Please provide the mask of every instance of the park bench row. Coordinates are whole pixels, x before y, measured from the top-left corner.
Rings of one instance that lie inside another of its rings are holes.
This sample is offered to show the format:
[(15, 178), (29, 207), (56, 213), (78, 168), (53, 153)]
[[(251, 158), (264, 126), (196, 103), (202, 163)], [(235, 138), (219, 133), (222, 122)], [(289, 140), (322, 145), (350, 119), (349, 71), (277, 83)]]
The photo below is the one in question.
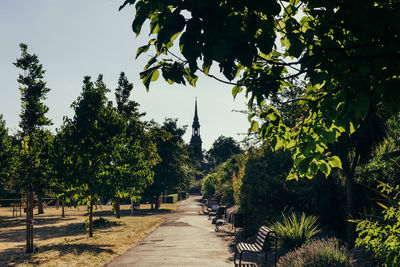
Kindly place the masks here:
[[(243, 253), (260, 253), (265, 252), (265, 261), (267, 261), (267, 257), (268, 255), (267, 250), (271, 248), (269, 240), (271, 240), (274, 246), (274, 261), (275, 267), (277, 262), (277, 236), (275, 232), (266, 226), (261, 226), (258, 230), (256, 237), (254, 242), (241, 242), (236, 245), (234, 261), (236, 267), (236, 259), (239, 255), (239, 266), (241, 266), (242, 257)], [(206, 199), (202, 208), (203, 209), (203, 213), (208, 215), (210, 220), (214, 216), (213, 222), (216, 226), (215, 231), (217, 232), (219, 231), (219, 227), (227, 223), (231, 223), (233, 229), (235, 228), (236, 233), (236, 227), (243, 227), (248, 228), (244, 225), (248, 222), (242, 214), (235, 211), (231, 212), (227, 212), (227, 207), (218, 205), (218, 201), (216, 199), (212, 199), (208, 200)]]

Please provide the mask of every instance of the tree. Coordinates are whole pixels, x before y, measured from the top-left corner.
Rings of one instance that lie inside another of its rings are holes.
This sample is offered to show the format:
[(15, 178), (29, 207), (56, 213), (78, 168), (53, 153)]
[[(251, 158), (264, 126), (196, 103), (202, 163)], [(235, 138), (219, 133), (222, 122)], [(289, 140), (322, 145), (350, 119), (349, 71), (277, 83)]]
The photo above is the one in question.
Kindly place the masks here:
[(14, 149), (12, 145), (11, 139), (8, 134), (8, 131), (6, 127), (6, 123), (1, 114), (0, 117), (0, 193), (10, 181), (9, 180), (12, 176), (15, 158)]
[[(136, 14), (132, 24), (133, 31), (139, 35), (146, 19), (150, 20), (150, 38), (149, 43), (137, 49), (137, 56), (153, 47), (155, 52), (140, 75), (147, 89), (152, 81), (157, 80), (160, 69), (164, 79), (171, 82), (196, 84), (196, 73), (201, 72), (233, 86), (232, 93), (234, 97), (244, 89), (249, 99), (249, 108), (253, 113), (250, 117), (252, 130), (257, 132), (276, 149), (283, 147), (291, 151), (294, 164), (287, 179), (312, 178), (320, 172), (328, 176), (333, 168), (341, 168), (347, 187), (349, 216), (352, 215), (352, 193), (354, 170), (360, 160), (361, 152), (369, 150), (379, 138), (373, 138), (360, 149), (355, 142), (347, 142), (352, 146), (340, 157), (331, 151), (332, 144), (360, 137), (357, 130), (373, 123), (380, 109), (391, 115), (399, 112), (400, 93), (397, 89), (400, 83), (399, 40), (399, 26), (400, 6), (393, 0), (373, 1), (320, 1), (316, 0), (300, 1), (201, 1), (144, 1), (126, 0), (120, 8), (136, 3)], [(306, 82), (306, 93), (286, 103), (298, 102), (302, 113), (295, 127), (285, 124), (279, 111), (267, 102), (280, 91), (292, 90), (292, 80), (301, 79)], [(212, 63), (218, 63), (220, 71), (225, 79), (220, 79), (209, 73)], [(181, 56), (170, 50), (178, 39)], [(251, 110), (254, 102), (258, 105), (258, 111)]]
[(217, 138), (212, 145), (212, 146), (207, 153), (207, 159), (213, 166), (218, 165), (224, 162), (230, 158), (232, 156), (241, 152), (241, 149), (238, 143), (231, 137), (226, 137), (221, 135), (221, 136)]
[(69, 186), (74, 193), (74, 197), (80, 201), (88, 203), (89, 211), (88, 225), (89, 231), (89, 237), (93, 237), (93, 205), (99, 198), (108, 199), (135, 196), (144, 190), (152, 181), (151, 161), (145, 158), (145, 154), (138, 141), (126, 136), (126, 123), (113, 107), (111, 102), (107, 101), (106, 94), (108, 90), (100, 74), (97, 80), (94, 84), (87, 75), (84, 79), (84, 85), (81, 95), (72, 105), (75, 111), (73, 119), (65, 119), (62, 130), (59, 134), (61, 143), (58, 148), (58, 155), (63, 154), (61, 161), (64, 166), (65, 170), (61, 172), (58, 166), (59, 176), (64, 175), (65, 185)]
[(69, 130), (64, 132), (68, 134), (66, 147), (65, 151), (71, 153), (65, 155), (66, 159), (64, 160), (67, 170), (72, 170), (66, 178), (72, 180), (69, 182), (76, 189), (78, 201), (87, 201), (89, 209), (89, 236), (93, 237), (93, 204), (101, 197), (107, 199), (113, 197), (112, 190), (111, 172), (114, 155), (118, 155), (119, 142), (123, 126), (121, 121), (107, 104), (106, 94), (108, 90), (102, 81), (102, 75), (100, 75), (95, 85), (90, 81), (90, 77), (86, 76), (83, 82), (84, 84), (81, 95), (72, 105), (75, 111), (74, 119), (65, 119), (64, 128)]
[(26, 188), (26, 201), (27, 205), (26, 220), (27, 227), (26, 240), (27, 238), (26, 250), (29, 254), (33, 252), (33, 209), (34, 191), (41, 193), (43, 183), (41, 183), (47, 165), (42, 153), (46, 140), (41, 138), (44, 133), (44, 127), (50, 125), (51, 121), (44, 115), (48, 112), (48, 108), (43, 102), (46, 98), (46, 94), (50, 91), (43, 79), (45, 71), (39, 62), (38, 57), (34, 54), (32, 55), (27, 52), (27, 45), (23, 43), (20, 44), (21, 52), (21, 57), (17, 59), (14, 65), (18, 68), (24, 71), (24, 75), (20, 74), (17, 81), (21, 84), (20, 89), (21, 95), (21, 120), (20, 124), (21, 130), (20, 134), (21, 140), (20, 160), (17, 168), (20, 185)]
[(194, 176), (192, 161), (189, 156), (189, 150), (182, 138), (185, 132), (185, 127), (181, 128), (177, 126), (177, 120), (167, 118), (161, 127), (156, 127), (153, 134), (157, 148), (157, 152), (161, 159), (161, 162), (154, 167), (154, 183), (146, 192), (149, 197), (157, 196), (164, 192), (167, 193), (174, 193), (180, 191), (187, 191), (189, 188)]
[(119, 181), (115, 196), (116, 198), (115, 205), (116, 217), (120, 218), (119, 197), (129, 197), (134, 201), (138, 201), (146, 188), (152, 183), (153, 172), (152, 167), (159, 162), (159, 158), (156, 152), (156, 147), (148, 133), (145, 132), (146, 125), (139, 119), (146, 114), (138, 112), (139, 103), (129, 99), (133, 86), (128, 80), (124, 72), (121, 72), (115, 93), (117, 108), (117, 112), (124, 124), (124, 134), (125, 138), (124, 145), (119, 161), (114, 164), (114, 166), (130, 166), (129, 170), (124, 172), (118, 171), (115, 172), (116, 177)]
[[(156, 53), (150, 60), (141, 76), (146, 87), (159, 76), (158, 70), (162, 71), (163, 77), (170, 82), (195, 84), (195, 72), (204, 72), (207, 76), (212, 63), (217, 62), (228, 83), (232, 83), (234, 96), (245, 88), (249, 97), (249, 105), (255, 101), (261, 108), (257, 115), (262, 120), (261, 133), (264, 138), (271, 138), (276, 148), (284, 146), (293, 150), (294, 166), (289, 178), (306, 176), (310, 178), (319, 171), (329, 175), (331, 167), (341, 167), (338, 157), (327, 154), (328, 144), (335, 142), (343, 132), (353, 133), (374, 109), (380, 105), (390, 112), (397, 112), (400, 95), (395, 89), (399, 82), (398, 75), (399, 61), (393, 59), (398, 57), (398, 37), (396, 19), (399, 15), (399, 6), (389, 0), (380, 2), (368, 1), (361, 4), (357, 1), (294, 1), (286, 2), (270, 1), (261, 3), (255, 2), (239, 2), (207, 1), (201, 3), (182, 1), (137, 1), (136, 14), (132, 26), (134, 32), (139, 35), (146, 19), (150, 19), (150, 34), (155, 37), (146, 45), (138, 49), (137, 56), (153, 47)], [(286, 90), (294, 77), (303, 77), (307, 82), (307, 93), (296, 100), (304, 107), (305, 113), (296, 132), (284, 125), (277, 110), (267, 105), (265, 100), (274, 95), (280, 90)], [(183, 59), (177, 58), (170, 50), (178, 36)], [(378, 17), (382, 23), (366, 23), (361, 25), (357, 22)], [(128, 0), (119, 8), (123, 8), (128, 4), (135, 4), (135, 0)], [(164, 54), (175, 60), (164, 59)], [(253, 129), (258, 130), (258, 124), (254, 123)], [(276, 45), (276, 41), (281, 41), (281, 46)], [(201, 69), (197, 63), (202, 63)]]

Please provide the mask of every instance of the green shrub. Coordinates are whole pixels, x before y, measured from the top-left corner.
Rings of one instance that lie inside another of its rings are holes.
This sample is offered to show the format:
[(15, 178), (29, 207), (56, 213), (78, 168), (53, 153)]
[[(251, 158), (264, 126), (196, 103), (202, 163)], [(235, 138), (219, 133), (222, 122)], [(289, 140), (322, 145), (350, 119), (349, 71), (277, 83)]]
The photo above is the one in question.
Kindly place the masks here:
[(368, 220), (364, 220), (358, 223), (356, 231), (358, 232), (358, 237), (356, 240), (356, 246), (360, 247), (364, 247), (368, 250), (374, 253), (376, 258), (380, 260), (384, 263), (384, 266), (400, 266), (400, 186), (392, 187), (385, 183), (381, 183), (380, 186), (383, 197), (384, 196), (389, 200), (390, 206), (388, 207), (382, 203), (378, 203), (383, 209), (383, 219)]
[(309, 241), (317, 234), (321, 232), (318, 228), (317, 219), (319, 219), (315, 216), (307, 216), (303, 212), (299, 220), (294, 212), (287, 216), (283, 215), (283, 222), (275, 222), (269, 227), (276, 232), (278, 238), (279, 246), (284, 253), (288, 251), (299, 247), (305, 243)]
[(217, 180), (215, 176), (216, 175), (210, 174), (208, 175), (207, 175), (203, 181), (202, 186), (202, 192), (204, 196), (204, 198), (211, 198), (213, 195), (214, 197), (216, 186)]
[(284, 256), (280, 258), (278, 263), (278, 267), (344, 267), (351, 266), (350, 260), (348, 252), (346, 248), (339, 245), (339, 241), (335, 238), (331, 238), (329, 239), (323, 239), (312, 241), (311, 243), (305, 244), (293, 251), (289, 252)]
[(166, 199), (166, 203), (172, 203), (172, 204), (177, 202), (178, 200), (178, 194), (171, 194), (167, 196)]
[[(252, 222), (249, 226), (248, 232), (255, 233), (260, 225), (262, 225), (267, 221), (274, 221), (281, 216), (281, 212), (286, 206), (293, 207), (298, 202), (296, 192), (290, 190), (290, 186), (295, 183), (285, 180), (292, 166), (289, 152), (279, 150), (274, 152), (267, 146), (249, 151), (249, 158), (245, 165), (243, 176), (241, 180), (240, 195), (240, 207), (241, 211), (247, 214), (248, 221)], [(296, 181), (296, 185), (300, 182)]]
[[(118, 225), (121, 223), (116, 221), (111, 221), (105, 218), (101, 217), (99, 218), (94, 220), (93, 223), (93, 228), (106, 228), (112, 226)], [(89, 219), (88, 217), (85, 221), (84, 226), (86, 229), (87, 231), (89, 228)]]

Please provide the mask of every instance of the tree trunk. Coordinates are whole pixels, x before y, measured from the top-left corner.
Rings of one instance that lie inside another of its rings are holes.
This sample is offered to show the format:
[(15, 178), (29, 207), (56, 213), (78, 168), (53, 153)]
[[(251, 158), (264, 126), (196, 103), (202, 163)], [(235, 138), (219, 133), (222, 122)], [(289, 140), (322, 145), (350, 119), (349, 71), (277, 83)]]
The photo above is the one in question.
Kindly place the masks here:
[(65, 201), (66, 200), (62, 199), (62, 215), (60, 216), (65, 217)]
[(34, 196), (31, 187), (28, 187), (26, 195), (26, 253), (33, 253), (33, 214)]
[(93, 210), (94, 200), (92, 196), (90, 197), (89, 208), (89, 237), (93, 237)]
[(117, 197), (115, 203), (115, 208), (116, 218), (120, 218), (120, 199), (121, 198)]
[(30, 211), (29, 213), (30, 207), (30, 200), (29, 202), (30, 196), (29, 189), (27, 189), (26, 194), (25, 203), (26, 221), (26, 253), (31, 253), (33, 252), (30, 246)]
[[(347, 170), (345, 187), (346, 185), (346, 204), (348, 219), (354, 219), (355, 214), (354, 205), (354, 178), (355, 170), (359, 160), (359, 155), (360, 154), (356, 153), (350, 168), (346, 168)], [(351, 222), (347, 222), (346, 232), (347, 236), (347, 242), (350, 248), (353, 248), (355, 237), (354, 239), (355, 228), (355, 224)]]
[(157, 211), (160, 207), (160, 196), (156, 196), (155, 198), (156, 204), (155, 203), (155, 208)]
[(44, 214), (43, 205), (43, 196), (44, 195), (40, 194), (38, 196), (38, 214)]

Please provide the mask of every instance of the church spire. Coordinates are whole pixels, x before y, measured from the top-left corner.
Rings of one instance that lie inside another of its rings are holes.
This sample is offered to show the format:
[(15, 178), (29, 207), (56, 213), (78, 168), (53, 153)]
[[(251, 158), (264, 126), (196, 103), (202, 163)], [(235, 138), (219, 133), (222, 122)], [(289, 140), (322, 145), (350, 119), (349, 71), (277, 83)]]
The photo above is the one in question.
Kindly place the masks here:
[(202, 141), (200, 135), (200, 126), (198, 116), (197, 102), (197, 98), (196, 96), (195, 103), (195, 112), (192, 127), (192, 135), (190, 143), (193, 149), (194, 154), (195, 158), (202, 160)]
[[(198, 129), (199, 133), (198, 134), (200, 137), (200, 126), (198, 118), (197, 103), (197, 98), (196, 96), (195, 103), (195, 111), (194, 118), (193, 122), (192, 127), (193, 130)], [(193, 136), (193, 133), (192, 134)]]
[(195, 99), (195, 116), (194, 114), (195, 118), (198, 118), (197, 105), (197, 96)]

